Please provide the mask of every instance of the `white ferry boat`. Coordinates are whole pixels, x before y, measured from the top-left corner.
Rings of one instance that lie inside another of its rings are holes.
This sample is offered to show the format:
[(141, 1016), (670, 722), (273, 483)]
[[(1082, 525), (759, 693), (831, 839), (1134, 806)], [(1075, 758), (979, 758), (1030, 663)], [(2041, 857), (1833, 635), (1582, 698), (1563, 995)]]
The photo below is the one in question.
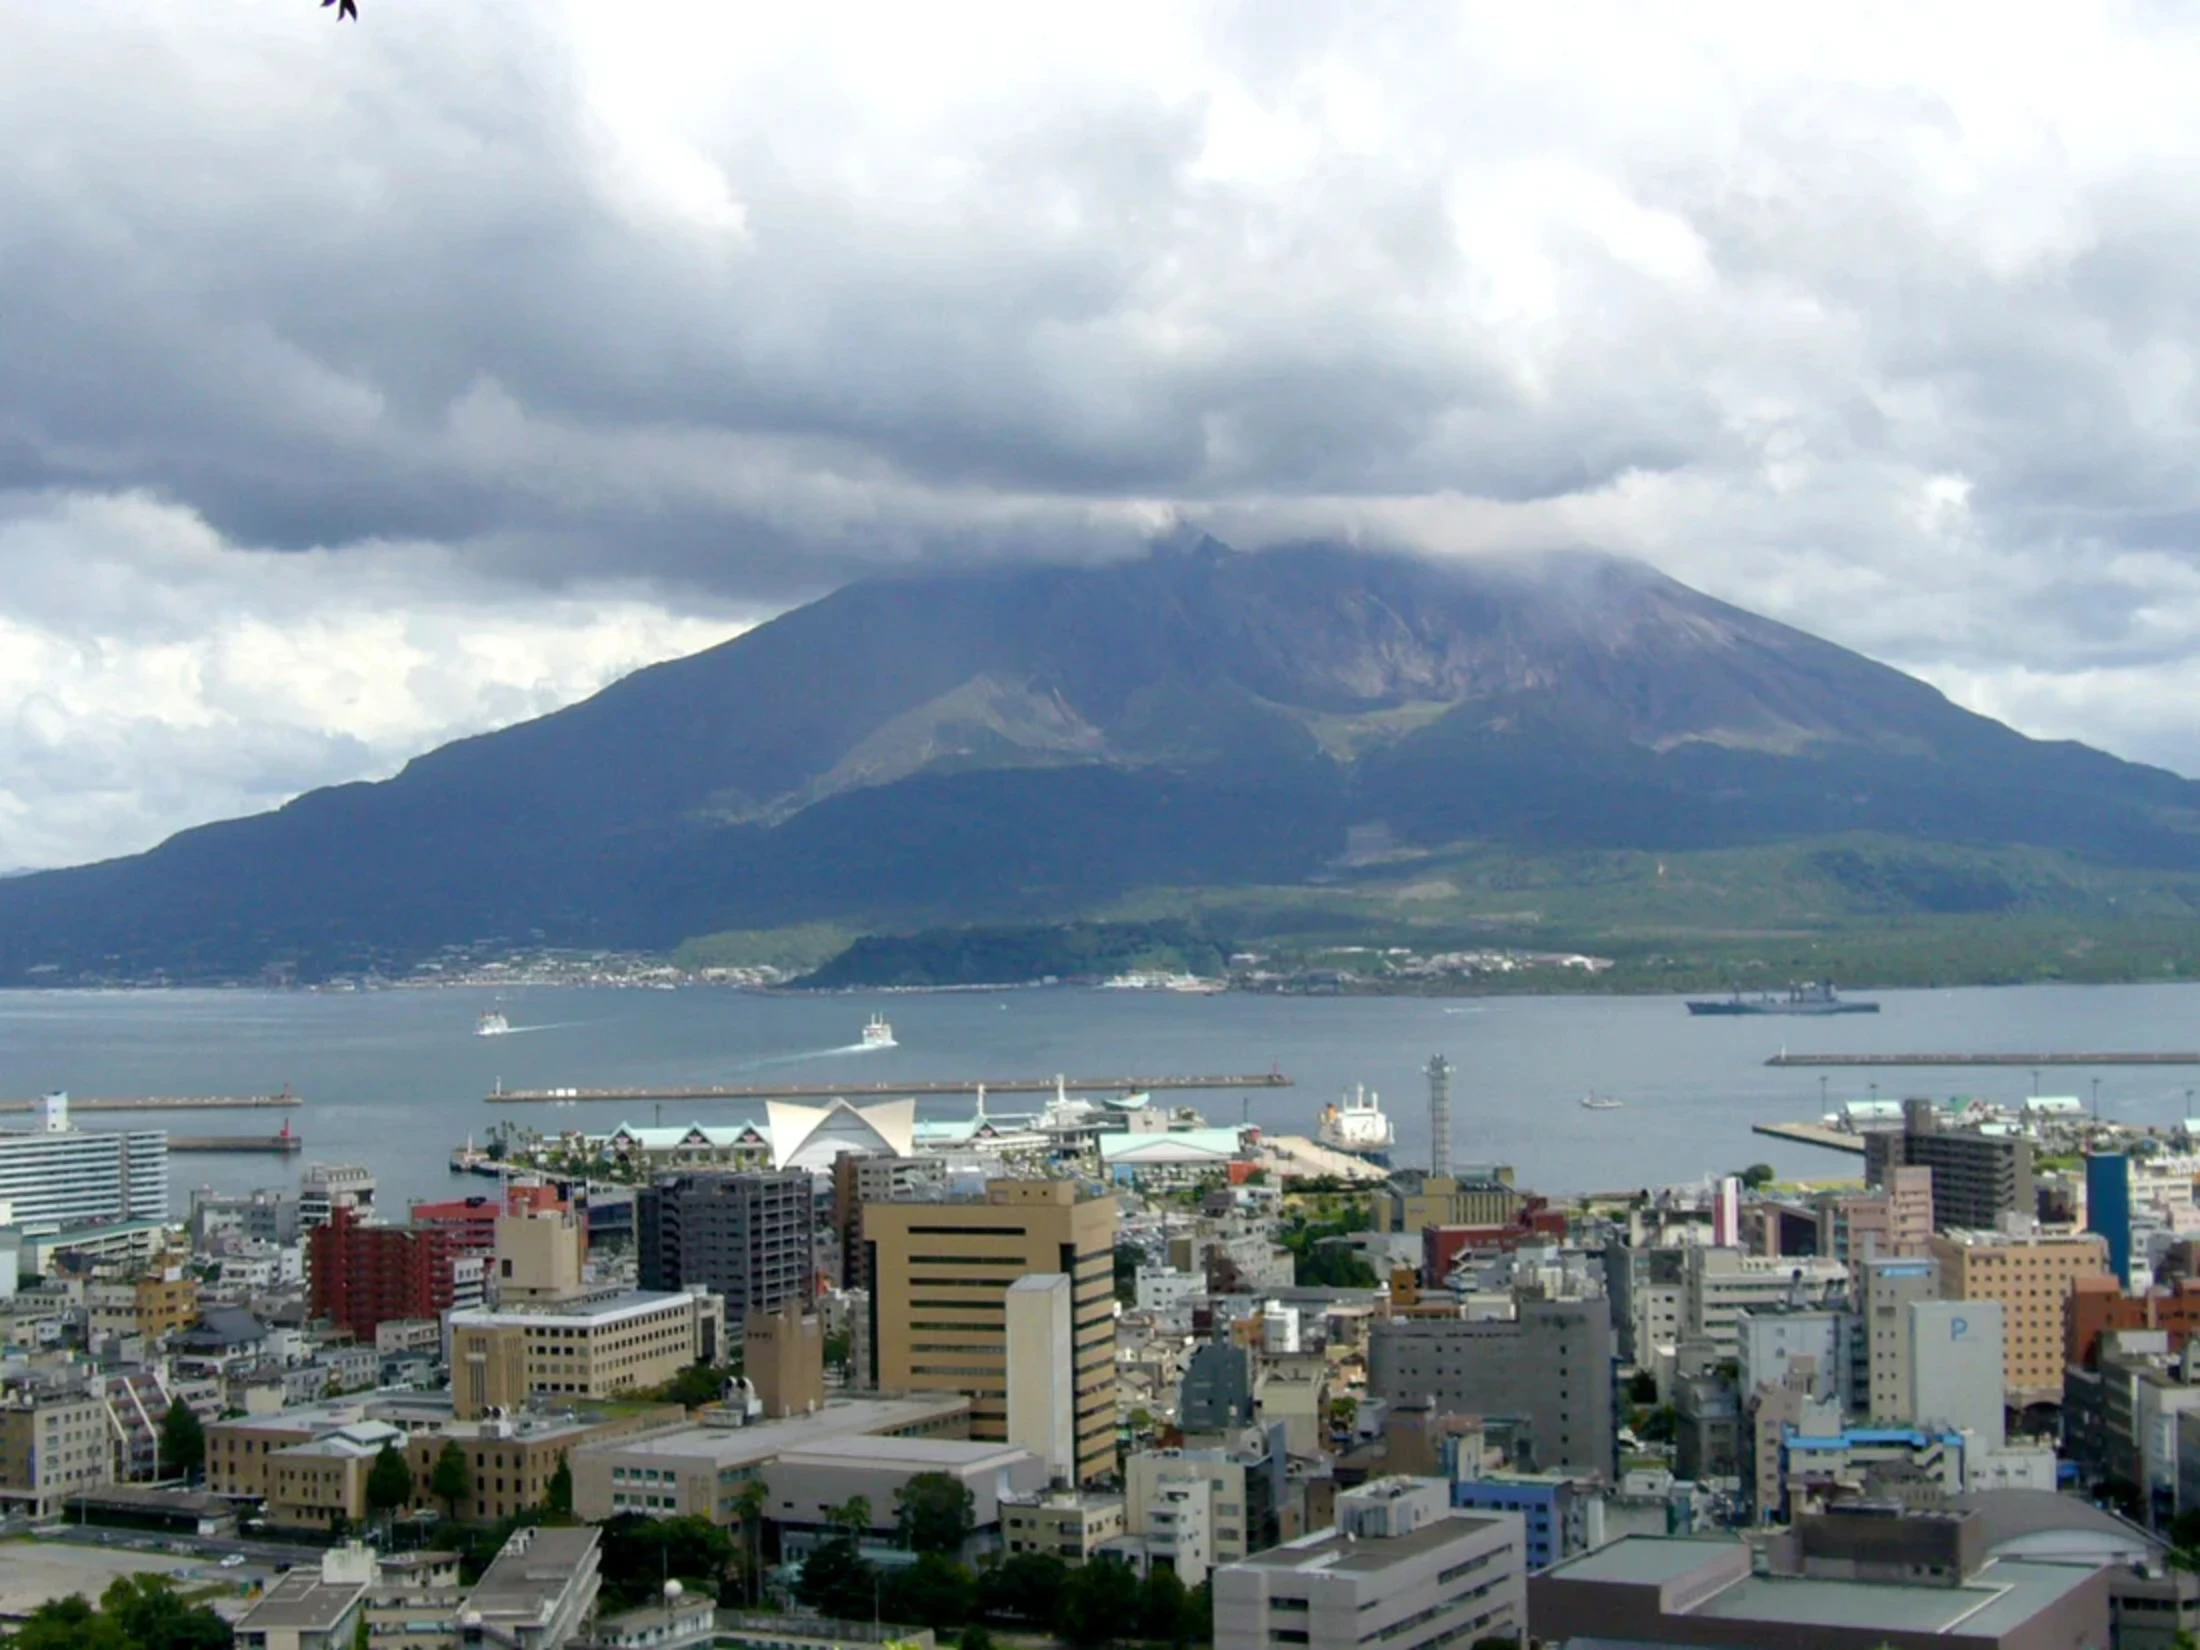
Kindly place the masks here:
[(1586, 1109), (1601, 1111), (1623, 1109), (1625, 1102), (1615, 1097), (1590, 1092), (1582, 1097), (1580, 1104)]
[(501, 1011), (492, 1008), (481, 1015), (477, 1021), (476, 1035), (486, 1037), (503, 1035), (510, 1032), (511, 1027), (506, 1017)]
[(863, 1029), (860, 1046), (865, 1049), (884, 1049), (898, 1046), (891, 1025), (882, 1016), (874, 1014)]
[(1378, 1157), (1389, 1150), (1395, 1142), (1394, 1126), (1380, 1106), (1379, 1096), (1359, 1084), (1338, 1102), (1324, 1108), (1318, 1133), (1319, 1143), (1331, 1149), (1362, 1156)]

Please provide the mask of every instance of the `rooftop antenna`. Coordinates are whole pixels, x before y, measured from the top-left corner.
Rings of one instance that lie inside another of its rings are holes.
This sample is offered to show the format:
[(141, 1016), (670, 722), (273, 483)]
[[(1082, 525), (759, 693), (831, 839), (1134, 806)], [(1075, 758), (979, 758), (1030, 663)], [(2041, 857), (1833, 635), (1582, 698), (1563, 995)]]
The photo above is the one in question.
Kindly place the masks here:
[(1451, 1067), (1444, 1055), (1438, 1054), (1431, 1058), (1426, 1069), (1428, 1081), (1431, 1130), (1431, 1175), (1441, 1178), (1450, 1178), (1453, 1172), (1451, 1106)]

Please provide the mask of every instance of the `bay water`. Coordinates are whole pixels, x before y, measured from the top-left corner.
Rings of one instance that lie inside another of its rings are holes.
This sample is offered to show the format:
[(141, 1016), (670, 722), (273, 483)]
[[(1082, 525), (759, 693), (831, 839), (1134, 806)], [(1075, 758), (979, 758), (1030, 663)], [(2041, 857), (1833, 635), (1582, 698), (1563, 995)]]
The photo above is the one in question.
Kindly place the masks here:
[[(1355, 1082), (1378, 1090), (1398, 1129), (1397, 1163), (1426, 1163), (1429, 1135), (1423, 1067), (1438, 1052), (1453, 1063), (1456, 1160), (1512, 1163), (1521, 1184), (1554, 1193), (1661, 1186), (1766, 1161), (1786, 1176), (1855, 1176), (1859, 1158), (1752, 1136), (1753, 1122), (1813, 1119), (1843, 1097), (1974, 1094), (2012, 1103), (2035, 1090), (2027, 1068), (1821, 1071), (1767, 1067), (1768, 1055), (1799, 1051), (2084, 1051), (2200, 1049), (2200, 983), (2150, 986), (1969, 989), (1876, 994), (1882, 1013), (1838, 1018), (1694, 1018), (1672, 997), (1317, 998), (1056, 988), (980, 992), (781, 995), (713, 989), (517, 988), (494, 997), (512, 1033), (475, 1036), (489, 991), (435, 989), (340, 993), (197, 991), (0, 993), (0, 1097), (27, 1098), (54, 1088), (95, 1096), (263, 1093), (289, 1086), (307, 1102), (297, 1110), (84, 1115), (87, 1128), (164, 1126), (182, 1134), (273, 1134), (286, 1117), (307, 1143), (301, 1157), (177, 1156), (170, 1169), (177, 1210), (195, 1184), (231, 1189), (295, 1183), (309, 1161), (361, 1162), (379, 1174), (385, 1209), (478, 1187), (447, 1172), (448, 1152), (505, 1117), (542, 1130), (760, 1117), (758, 1103), (633, 1102), (551, 1107), (484, 1103), (491, 1087), (986, 1079), (1284, 1071), (1295, 1087), (1172, 1095), (1218, 1123), (1250, 1120), (1272, 1133), (1314, 1133), (1321, 1106)], [(2037, 1092), (2076, 1095), (2122, 1121), (2169, 1123), (2189, 1114), (2200, 1067), (2045, 1068)], [(868, 1052), (855, 1046), (871, 1013), (891, 1020), (900, 1046)], [(926, 1099), (925, 1116), (968, 1115), (968, 1099)], [(1580, 1106), (1590, 1091), (1624, 1102), (1612, 1111)], [(993, 1110), (1032, 1109), (1037, 1100), (1002, 1096)]]

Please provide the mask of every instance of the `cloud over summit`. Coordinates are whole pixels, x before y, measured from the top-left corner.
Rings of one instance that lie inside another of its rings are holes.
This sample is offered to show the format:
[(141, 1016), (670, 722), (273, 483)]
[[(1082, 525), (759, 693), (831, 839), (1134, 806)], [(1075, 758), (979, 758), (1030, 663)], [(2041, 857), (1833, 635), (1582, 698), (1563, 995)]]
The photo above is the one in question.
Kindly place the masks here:
[(341, 31), (305, 0), (0, 2), (0, 534), (0, 866), (139, 847), (178, 825), (388, 766), (432, 739), (528, 714), (854, 575), (922, 560), (1110, 552), (1182, 516), (1237, 542), (1347, 532), (1453, 550), (1588, 543), (1643, 555), (1679, 577), (1890, 660), (2021, 726), (2200, 771), (2189, 713), (2200, 611), (2193, 543), (2195, 165), (2200, 33), (2169, 11), (1923, 9), (1347, 6), (849, 6), (824, 15), (744, 4), (383, 0)]

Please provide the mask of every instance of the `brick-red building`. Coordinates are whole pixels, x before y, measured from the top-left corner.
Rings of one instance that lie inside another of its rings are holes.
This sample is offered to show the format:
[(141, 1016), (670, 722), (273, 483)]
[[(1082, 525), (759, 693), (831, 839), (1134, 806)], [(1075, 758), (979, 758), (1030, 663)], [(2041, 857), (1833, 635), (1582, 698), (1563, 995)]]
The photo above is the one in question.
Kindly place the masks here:
[(2159, 1329), (2167, 1331), (2171, 1353), (2181, 1352), (2188, 1338), (2200, 1330), (2200, 1280), (2180, 1279), (2142, 1293), (2126, 1293), (2113, 1275), (2074, 1278), (2065, 1307), (2065, 1362), (2090, 1368), (2097, 1365), (2102, 1337), (2105, 1331)]
[(314, 1229), (309, 1235), (310, 1309), (314, 1317), (328, 1319), (357, 1337), (369, 1340), (381, 1322), (408, 1319), (433, 1319), (452, 1306), (454, 1298), (453, 1263), (457, 1251), (449, 1231), (433, 1227), (363, 1225), (349, 1208), (337, 1207), (328, 1225)]
[(520, 1184), (507, 1187), (508, 1202), (500, 1206), (496, 1194), (476, 1194), (460, 1199), (413, 1203), (410, 1209), (411, 1222), (417, 1226), (439, 1228), (448, 1231), (461, 1251), (488, 1252), (495, 1246), (495, 1223), (501, 1212), (517, 1215), (566, 1212), (567, 1204), (556, 1186), (545, 1184)]
[(1526, 1245), (1565, 1241), (1569, 1228), (1565, 1209), (1550, 1207), (1547, 1198), (1530, 1194), (1513, 1223), (1497, 1225), (1424, 1227), (1422, 1284), (1433, 1289), (1442, 1289), (1461, 1255), (1470, 1251), (1479, 1253), (1510, 1252)]

